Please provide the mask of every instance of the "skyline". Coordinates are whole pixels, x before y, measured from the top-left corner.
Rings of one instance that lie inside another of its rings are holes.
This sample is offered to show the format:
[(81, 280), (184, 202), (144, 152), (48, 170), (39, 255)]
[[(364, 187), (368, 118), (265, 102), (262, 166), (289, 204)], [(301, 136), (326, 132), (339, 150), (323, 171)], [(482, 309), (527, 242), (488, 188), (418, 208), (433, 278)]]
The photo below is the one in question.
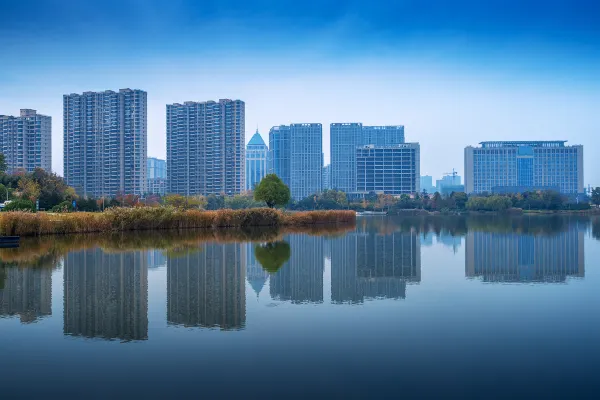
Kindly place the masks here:
[[(407, 2), (391, 5), (376, 1), (366, 7), (357, 2), (330, 1), (298, 4), (266, 1), (200, 5), (188, 1), (154, 2), (102, 2), (102, 7), (66, 1), (35, 2), (6, 5), (0, 20), (0, 44), (8, 56), (0, 64), (0, 114), (18, 115), (20, 108), (36, 109), (40, 114), (52, 116), (52, 169), (63, 176), (62, 95), (87, 91), (117, 90), (126, 87), (148, 91), (148, 157), (166, 157), (166, 104), (229, 98), (246, 102), (246, 144), (257, 127), (266, 143), (270, 127), (295, 123), (322, 123), (325, 164), (329, 164), (329, 124), (336, 122), (361, 122), (366, 125), (405, 125), (407, 138), (421, 144), (421, 174), (440, 176), (454, 168), (463, 176), (463, 147), (490, 140), (567, 140), (570, 145), (581, 144), (591, 149), (600, 123), (600, 81), (595, 71), (600, 70), (600, 6), (591, 1), (518, 2), (514, 1), (481, 4), (465, 1), (451, 3), (436, 1), (424, 5)], [(600, 162), (589, 151), (585, 160), (585, 184), (600, 185)], [(25, 19), (10, 17), (32, 7), (40, 11)], [(91, 23), (104, 29), (87, 29)]]

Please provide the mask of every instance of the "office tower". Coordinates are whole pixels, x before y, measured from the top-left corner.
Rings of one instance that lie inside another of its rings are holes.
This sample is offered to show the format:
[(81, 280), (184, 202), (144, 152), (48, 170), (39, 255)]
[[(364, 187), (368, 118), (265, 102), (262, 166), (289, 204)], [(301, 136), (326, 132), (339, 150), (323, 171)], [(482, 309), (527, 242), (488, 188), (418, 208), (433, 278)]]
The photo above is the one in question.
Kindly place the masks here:
[(290, 244), (291, 250), (291, 255), (289, 260), (274, 274), (270, 278), (270, 294), (273, 299), (280, 300), (289, 301), (296, 304), (307, 303), (319, 303), (323, 302), (323, 274), (324, 268), (323, 245), (323, 237), (298, 234), (292, 234), (284, 239)]
[(572, 226), (563, 231), (553, 234), (543, 234), (527, 233), (521, 234), (478, 231), (469, 231), (466, 236), (465, 255), (465, 277), (481, 277), (484, 282), (516, 282), (535, 283), (564, 282), (569, 277), (585, 277), (584, 246), (584, 232)]
[(144, 340), (148, 338), (148, 264), (146, 251), (138, 251), (109, 253), (99, 248), (71, 252), (66, 255), (64, 261), (64, 331), (66, 335), (126, 340)]
[(339, 238), (331, 239), (331, 294), (333, 303), (362, 303), (365, 299), (388, 298), (398, 299), (406, 297), (406, 283), (419, 283), (421, 279), (421, 263), (420, 254), (421, 240), (419, 234), (415, 232), (394, 232), (382, 234), (371, 229), (365, 230), (358, 228), (357, 232), (353, 232)]
[(292, 198), (298, 200), (321, 191), (322, 185), (322, 164), (323, 160), (322, 147), (322, 125), (317, 123), (307, 123), (303, 124), (292, 124), (288, 126), (273, 127), (270, 131), (269, 138), (269, 169), (271, 173), (277, 174), (284, 183), (289, 186)]
[(364, 194), (372, 192), (393, 195), (409, 194), (420, 191), (420, 147), (418, 143), (407, 143), (394, 146), (379, 146), (367, 145), (356, 149), (357, 192)]
[(325, 190), (331, 189), (331, 182), (330, 180), (331, 176), (330, 174), (331, 170), (331, 165), (327, 165), (323, 167), (322, 178), (322, 189)]
[(368, 145), (381, 146), (392, 146), (401, 144), (405, 142), (404, 133), (404, 126), (364, 126), (360, 123), (331, 123), (330, 128), (331, 181), (331, 188), (340, 190), (349, 193), (356, 191), (356, 148), (362, 146)]
[(10, 174), (20, 171), (32, 172), (36, 168), (41, 168), (49, 172), (51, 171), (51, 117), (39, 114), (35, 110), (27, 109), (21, 109), (18, 117), (12, 116), (0, 115), (0, 152), (4, 155), (7, 166), (7, 173)]
[(240, 100), (221, 99), (217, 101), (175, 103), (167, 105), (167, 170), (168, 192), (184, 195), (234, 194), (242, 192), (245, 188), (245, 103)]
[(436, 180), (436, 184), (437, 190), (440, 194), (445, 195), (449, 195), (453, 192), (464, 192), (464, 185), (461, 184), (461, 177), (454, 172), (453, 173), (445, 174), (440, 180)]
[(218, 327), (223, 330), (243, 329), (246, 321), (245, 285), (246, 265), (245, 244), (237, 243), (222, 244), (216, 243), (205, 243), (200, 248), (187, 250), (185, 254), (167, 255), (167, 323), (189, 327), (200, 327), (211, 328)]
[(151, 194), (166, 195), (167, 183), (166, 161), (158, 158), (149, 157), (147, 160), (147, 193)]
[(290, 170), (291, 166), (290, 162), (291, 154), (291, 131), (289, 126), (281, 126), (272, 127), (269, 133), (269, 146), (268, 165), (269, 173), (276, 174), (289, 188), (290, 184)]
[(258, 297), (264, 286), (269, 277), (269, 275), (257, 260), (255, 256), (255, 248), (258, 244), (250, 242), (241, 245), (246, 246), (246, 277), (248, 282), (254, 291), (258, 299)]
[(64, 145), (64, 175), (66, 183), (74, 188), (79, 195), (96, 197), (113, 196), (120, 194), (131, 194), (142, 195), (146, 193), (147, 127), (147, 93), (141, 90), (121, 89), (117, 92), (109, 90), (102, 92), (85, 92), (81, 94), (63, 95)]
[(426, 175), (420, 177), (420, 191), (425, 191), (428, 193), (433, 193), (437, 190), (435, 186), (433, 186), (433, 181), (432, 176)]
[(19, 315), (21, 323), (28, 323), (37, 321), (39, 319), (52, 314), (51, 306), (52, 284), (52, 269), (48, 268), (38, 268), (30, 267), (26, 268), (16, 267), (0, 267), (0, 318)]
[(510, 192), (515, 193), (534, 190), (554, 190), (567, 194), (574, 194), (583, 193), (583, 146), (579, 145), (571, 146), (565, 146), (566, 141), (501, 141), (497, 142), (480, 142), (481, 147), (473, 147), (469, 146), (465, 148), (465, 190), (468, 194), (473, 193), (503, 193)]
[(255, 134), (253, 135), (246, 148), (246, 190), (253, 190), (255, 187), (267, 173), (267, 161), (268, 149), (257, 129)]

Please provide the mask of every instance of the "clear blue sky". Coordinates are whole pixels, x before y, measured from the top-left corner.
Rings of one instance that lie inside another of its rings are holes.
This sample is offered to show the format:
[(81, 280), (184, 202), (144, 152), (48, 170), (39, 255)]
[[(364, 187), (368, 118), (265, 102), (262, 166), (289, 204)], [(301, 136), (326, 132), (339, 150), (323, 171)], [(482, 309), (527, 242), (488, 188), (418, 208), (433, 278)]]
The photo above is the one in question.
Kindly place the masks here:
[(246, 102), (246, 137), (248, 141), (257, 126), (267, 142), (269, 127), (292, 122), (321, 122), (324, 126), (324, 146), (328, 160), (329, 122), (355, 122), (370, 124), (405, 124), (407, 140), (421, 142), (421, 172), (437, 177), (456, 168), (462, 175), (464, 146), (486, 140), (517, 139), (562, 139), (585, 146), (585, 182), (600, 186), (600, 157), (596, 157), (600, 130), (600, 1), (482, 1), (418, 0), (376, 1), (264, 1), (120, 0), (88, 1), (54, 0), (12, 1), (0, 0), (0, 114), (17, 114), (20, 108), (32, 108), (53, 117), (53, 169), (62, 173), (62, 94), (136, 87), (148, 91), (149, 156), (165, 157), (165, 103), (239, 97)]

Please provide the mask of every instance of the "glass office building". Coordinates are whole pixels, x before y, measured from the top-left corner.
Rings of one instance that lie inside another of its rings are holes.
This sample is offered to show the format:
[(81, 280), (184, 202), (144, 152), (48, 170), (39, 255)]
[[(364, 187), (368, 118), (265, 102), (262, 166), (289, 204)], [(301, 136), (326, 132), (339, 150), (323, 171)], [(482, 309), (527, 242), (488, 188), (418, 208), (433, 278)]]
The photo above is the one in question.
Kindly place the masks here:
[(4, 154), (7, 167), (7, 173), (10, 174), (20, 171), (32, 172), (36, 168), (41, 168), (47, 171), (51, 171), (51, 117), (39, 114), (35, 110), (27, 109), (21, 109), (18, 117), (12, 116), (0, 115), (0, 152)]
[(102, 92), (85, 92), (81, 94), (63, 95), (64, 143), (64, 175), (66, 183), (74, 188), (79, 195), (96, 197), (113, 196), (119, 193), (143, 195), (146, 191), (147, 179), (147, 93), (141, 90), (123, 89), (116, 92), (110, 90)]
[(583, 146), (579, 145), (571, 146), (565, 146), (566, 141), (502, 141), (498, 142), (481, 142), (481, 147), (465, 147), (465, 189), (466, 193), (499, 192), (521, 192), (531, 190), (556, 190), (566, 194), (572, 194), (583, 193)]
[(418, 143), (407, 143), (394, 146), (379, 146), (369, 145), (356, 148), (356, 158), (357, 194), (367, 194), (371, 192), (396, 195), (416, 193), (420, 191), (420, 147)]
[(152, 194), (165, 195), (167, 190), (167, 175), (166, 160), (150, 157), (147, 160), (147, 193)]
[(176, 103), (167, 105), (167, 170), (168, 192), (183, 195), (235, 194), (245, 190), (245, 103), (240, 100), (222, 99), (218, 101)]
[(246, 190), (253, 190), (255, 187), (267, 173), (267, 164), (268, 148), (257, 129), (256, 134), (254, 134), (246, 147)]
[(322, 125), (318, 123), (305, 123), (303, 124), (292, 124), (288, 126), (272, 127), (269, 136), (269, 171), (278, 175), (290, 189), (292, 198), (298, 200), (321, 191), (322, 185), (322, 164), (323, 160), (322, 147)]
[(360, 146), (370, 145), (379, 146), (394, 146), (405, 142), (404, 131), (404, 126), (400, 125), (394, 126), (363, 126), (362, 123), (331, 123), (330, 129), (331, 179), (331, 188), (341, 190), (348, 193), (356, 191), (356, 148)]

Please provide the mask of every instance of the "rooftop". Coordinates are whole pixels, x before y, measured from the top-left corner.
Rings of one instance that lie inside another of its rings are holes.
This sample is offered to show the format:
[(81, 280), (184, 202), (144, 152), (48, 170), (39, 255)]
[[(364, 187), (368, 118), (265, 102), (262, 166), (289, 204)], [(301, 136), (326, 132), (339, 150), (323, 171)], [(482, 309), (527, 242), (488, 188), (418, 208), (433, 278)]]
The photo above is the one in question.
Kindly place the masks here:
[(535, 147), (564, 147), (564, 144), (568, 141), (562, 140), (557, 140), (553, 141), (488, 141), (480, 142), (480, 145), (484, 148), (514, 147), (526, 146)]
[(248, 144), (248, 146), (266, 146), (265, 142), (264, 141), (258, 131), (258, 129), (257, 129), (255, 134), (253, 135)]

